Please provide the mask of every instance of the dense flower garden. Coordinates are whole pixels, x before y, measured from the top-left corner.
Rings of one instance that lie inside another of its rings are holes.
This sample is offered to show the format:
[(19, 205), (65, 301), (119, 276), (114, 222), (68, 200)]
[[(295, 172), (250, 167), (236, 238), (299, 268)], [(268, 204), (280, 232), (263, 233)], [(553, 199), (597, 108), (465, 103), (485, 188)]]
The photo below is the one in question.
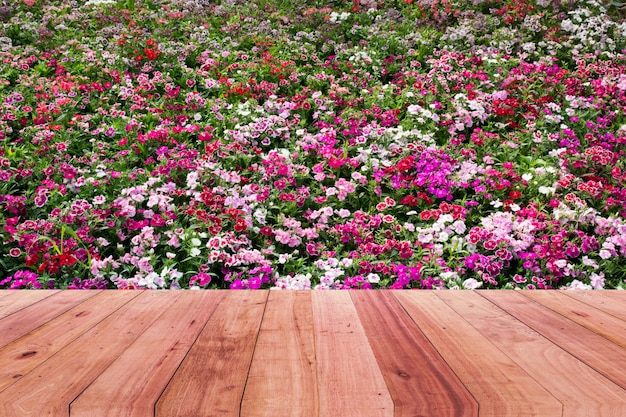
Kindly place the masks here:
[(177, 0), (23, 0), (0, 2), (0, 239), (0, 288), (493, 288), (624, 288), (626, 282), (626, 25), (616, 2), (605, 5), (594, 0), (357, 0), (353, 1)]

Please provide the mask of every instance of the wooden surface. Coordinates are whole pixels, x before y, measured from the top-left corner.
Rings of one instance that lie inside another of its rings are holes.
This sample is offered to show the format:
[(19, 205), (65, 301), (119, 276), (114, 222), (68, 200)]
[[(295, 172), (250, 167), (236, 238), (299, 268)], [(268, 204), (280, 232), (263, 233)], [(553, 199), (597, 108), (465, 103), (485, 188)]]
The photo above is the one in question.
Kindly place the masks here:
[(621, 416), (626, 408), (626, 292), (610, 291), (585, 292), (451, 291), (444, 292), (408, 291), (295, 292), (283, 291), (135, 291), (0, 291), (0, 416), (166, 416), (316, 417), (355, 416), (361, 417), (546, 416)]
[(302, 417), (310, 417), (319, 415), (319, 399), (311, 298), (309, 292), (284, 292), (272, 291), (269, 295), (249, 372), (241, 407), (241, 416), (252, 417), (272, 417), (279, 416)]

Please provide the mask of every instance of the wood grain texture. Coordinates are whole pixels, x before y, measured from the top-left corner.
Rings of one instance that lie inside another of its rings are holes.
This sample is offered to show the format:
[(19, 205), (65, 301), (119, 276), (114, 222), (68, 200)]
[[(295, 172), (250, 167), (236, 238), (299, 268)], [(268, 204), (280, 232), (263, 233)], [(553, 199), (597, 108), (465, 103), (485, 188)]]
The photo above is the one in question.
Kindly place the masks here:
[(527, 291), (522, 294), (548, 307), (552, 310), (589, 329), (609, 340), (626, 348), (626, 322), (603, 311), (589, 306), (582, 302), (571, 298), (562, 293), (566, 291)]
[(394, 405), (374, 355), (370, 347), (364, 330), (348, 292), (312, 292), (316, 351), (318, 362), (318, 376), (321, 416), (364, 417), (390, 417), (394, 415)]
[(562, 293), (567, 296), (583, 302), (588, 305), (612, 315), (622, 320), (626, 321), (626, 291), (608, 290), (603, 291), (563, 291)]
[(96, 291), (61, 291), (47, 298), (46, 302), (41, 304), (32, 304), (20, 310), (19, 314), (12, 314), (0, 320), (0, 347), (4, 346), (9, 343), (23, 336), (53, 319), (68, 310), (78, 305), (84, 301), (99, 293)]
[[(0, 391), (17, 382), (32, 370), (64, 348), (105, 318), (113, 311), (137, 296), (139, 294), (118, 292), (105, 297), (103, 292), (76, 306), (21, 338), (7, 345), (0, 349)], [(52, 297), (47, 301), (53, 301), (59, 294)]]
[(58, 290), (25, 290), (21, 291), (14, 290), (5, 292), (9, 293), (4, 297), (0, 298), (0, 319), (8, 316), (30, 305), (38, 302), (59, 292)]
[(514, 362), (445, 303), (432, 292), (411, 291), (394, 293), (408, 313), (419, 326), (451, 368), (458, 376), (480, 405), (479, 412), (480, 417), (491, 416), (495, 417), (508, 416), (562, 416), (562, 404)]
[(241, 417), (272, 417), (279, 416), (302, 417), (318, 417), (319, 398), (317, 384), (316, 361), (313, 328), (313, 317), (310, 293), (290, 291), (285, 292), (271, 291), (269, 296), (247, 381), (241, 408)]
[(378, 293), (373, 291), (355, 291), (350, 293), (359, 316), (388, 387), (395, 406), (395, 417), (417, 417), (426, 416), (449, 417), (467, 417), (478, 416), (478, 404), (412, 320), (406, 313), (391, 292)]
[[(0, 417), (63, 416), (140, 416), (183, 417), (238, 416), (384, 417), (397, 416), (423, 417), (472, 416), (489, 416), (508, 417), (531, 416), (544, 417), (621, 416), (626, 405), (626, 348), (602, 336), (614, 333), (624, 292), (613, 291), (595, 292), (571, 304), (563, 304), (563, 315), (518, 291), (448, 292), (399, 291), (301, 292), (279, 291), (159, 291), (43, 292), (33, 299), (32, 291), (13, 291), (0, 294), (15, 310), (0, 320), (0, 336), (9, 342), (0, 348), (0, 379), (14, 371), (13, 380), (0, 391)], [(596, 320), (594, 332), (572, 320), (566, 306), (575, 306), (576, 316), (603, 317), (608, 313), (612, 324)], [(564, 300), (577, 300), (575, 296), (560, 292)], [(22, 316), (28, 322), (18, 329)]]
[(626, 399), (626, 391), (516, 319), (475, 292), (448, 291), (435, 293), (445, 302), (504, 353), (536, 380), (538, 384), (545, 388), (564, 405), (563, 417), (615, 417), (623, 411)]
[(215, 309), (226, 293), (222, 292), (181, 292), (175, 303), (165, 310), (158, 320), (116, 359), (70, 406), (71, 417), (143, 417), (153, 415), (156, 402), (202, 329)]
[(554, 343), (614, 382), (626, 390), (626, 356), (623, 348), (592, 331), (568, 319), (537, 302), (529, 303), (528, 298), (516, 291), (499, 292), (495, 291), (481, 291), (480, 294), (498, 306), (550, 340)]
[[(0, 415), (4, 417), (57, 416), (67, 415), (70, 403), (99, 375), (142, 333), (153, 323), (156, 318), (176, 300), (176, 296), (166, 292), (146, 292), (138, 294), (129, 292), (128, 299), (134, 299), (97, 324), (65, 348), (41, 364), (12, 385), (0, 393)], [(120, 380), (117, 384), (125, 384)]]
[(247, 376), (268, 293), (264, 291), (237, 291), (228, 293), (219, 305), (159, 400), (156, 407), (156, 415), (166, 417), (191, 417), (238, 416)]

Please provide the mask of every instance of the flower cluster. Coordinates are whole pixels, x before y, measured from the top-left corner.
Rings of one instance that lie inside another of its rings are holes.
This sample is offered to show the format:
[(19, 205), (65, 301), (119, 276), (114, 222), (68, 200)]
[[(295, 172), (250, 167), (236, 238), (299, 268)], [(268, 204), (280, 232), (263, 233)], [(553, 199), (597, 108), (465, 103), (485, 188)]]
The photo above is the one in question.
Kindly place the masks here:
[(506, 288), (626, 288), (626, 22), (596, 0), (476, 0), (312, 2), (275, 6), (265, 1), (141, 0), (91, 0), (81, 5), (73, 0), (27, 0), (0, 8), (0, 288), (231, 288), (235, 289)]

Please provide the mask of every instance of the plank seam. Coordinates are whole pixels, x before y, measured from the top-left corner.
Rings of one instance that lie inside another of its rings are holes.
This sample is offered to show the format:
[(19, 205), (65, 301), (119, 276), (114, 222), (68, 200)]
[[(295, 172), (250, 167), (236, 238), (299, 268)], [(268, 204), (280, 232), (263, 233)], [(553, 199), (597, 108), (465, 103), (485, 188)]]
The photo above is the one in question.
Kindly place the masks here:
[[(3, 318), (9, 317), (31, 306), (35, 305), (44, 301), (49, 298), (54, 296), (59, 293), (59, 290), (55, 291), (56, 290), (34, 290), (37, 291), (54, 291), (54, 293), (47, 296), (30, 304), (23, 306), (17, 310), (14, 311), (4, 316), (0, 316), (0, 319), (5, 319)], [(12, 291), (16, 291), (15, 295), (16, 294), (18, 293), (16, 292), (21, 290), (10, 290)], [(1, 310), (0, 313), (2, 313)]]
[[(539, 305), (566, 319), (567, 321), (583, 328), (589, 331), (622, 349), (624, 349), (624, 346), (599, 333), (595, 330), (580, 323), (574, 320), (562, 313), (552, 308), (548, 305), (544, 304), (539, 301), (527, 296), (522, 293), (522, 294), (526, 299), (530, 300)], [(594, 306), (590, 306), (590, 308), (602, 312), (604, 312), (598, 309), (597, 310)], [(559, 347), (563, 348), (559, 344)], [(622, 319), (616, 318), (620, 320)]]
[(263, 312), (259, 321), (255, 339), (253, 350), (248, 367), (246, 375), (246, 379), (243, 385), (242, 394), (240, 399), (239, 404), (238, 416), (241, 416), (242, 407), (245, 395), (246, 389), (250, 375), (250, 370), (255, 354), (260, 332), (267, 308), (267, 305), (269, 301), (269, 290), (266, 296), (265, 301), (263, 309)]
[[(592, 369), (602, 376), (621, 388), (626, 389), (622, 385), (603, 370), (598, 368), (596, 364), (589, 363), (589, 361), (570, 351), (552, 338), (545, 335), (533, 326), (526, 323), (511, 313), (498, 306), (486, 297), (483, 297), (486, 299), (497, 307), (500, 308), (520, 322), (524, 325), (528, 327), (559, 348), (576, 359)], [(622, 346), (598, 334), (561, 314), (538, 302), (528, 297), (521, 295), (526, 299), (532, 301), (542, 307), (548, 309), (548, 310), (565, 318), (569, 322), (600, 337), (623, 350)], [(478, 292), (481, 296), (483, 296), (479, 290)]]
[[(553, 395), (551, 391), (534, 377), (524, 368), (518, 365), (514, 358), (509, 355), (506, 351), (501, 349), (489, 338), (485, 335), (461, 314), (461, 313), (445, 300), (435, 293), (438, 299), (439, 299), (456, 313), (460, 317), (480, 334), (495, 348), (501, 352), (514, 363), (518, 366), (518, 368), (545, 390), (553, 398), (561, 405), (561, 413), (560, 417), (563, 417), (565, 405), (561, 400)], [(481, 295), (482, 298), (487, 300), (492, 305), (503, 312), (505, 314), (514, 318), (526, 327), (532, 330), (545, 339), (567, 353), (564, 349), (553, 342), (537, 331), (518, 319), (510, 313), (496, 305)]]
[[(99, 374), (76, 395), (67, 405), (67, 413), (68, 417), (71, 417), (72, 413), (72, 404), (88, 389), (98, 378), (98, 376), (102, 375), (106, 370), (110, 368), (113, 364), (123, 353), (122, 350)], [(92, 329), (102, 322), (108, 318), (114, 313), (123, 307), (130, 303), (134, 301), (142, 295), (147, 293), (143, 290), (140, 294), (132, 298), (125, 303), (121, 305), (116, 309), (97, 323), (95, 323), (90, 329), (85, 331), (85, 333)], [(131, 346), (138, 341), (137, 340), (153, 325), (149, 325), (141, 334), (138, 334), (136, 339), (128, 346)], [(154, 321), (157, 321), (169, 308), (168, 306)], [(172, 304), (173, 305), (180, 296), (178, 293)]]
[(224, 300), (225, 296), (222, 296), (210, 316), (209, 316), (200, 330), (197, 334), (192, 343), (190, 343), (189, 348), (168, 380), (160, 394), (156, 398), (155, 402), (153, 406), (153, 417), (157, 415), (157, 406), (163, 394), (167, 389), (171, 383), (173, 378), (178, 372), (188, 355), (191, 350), (196, 343), (198, 339), (203, 333), (211, 318), (219, 306)]
[[(68, 416), (72, 417), (71, 416), (71, 406), (93, 383), (97, 380), (99, 376), (112, 366), (115, 361), (122, 355), (124, 351), (119, 351), (121, 352), (110, 361), (109, 365), (104, 368), (98, 376), (97, 376), (76, 395), (68, 404)], [(146, 327), (142, 333), (138, 334), (134, 341), (129, 345), (128, 345), (126, 349), (136, 343), (139, 338), (147, 331), (149, 330), (153, 323), (160, 319), (171, 306), (167, 308), (155, 319), (151, 325)], [(117, 309), (107, 316), (101, 321), (95, 324), (92, 328), (96, 326), (107, 318), (114, 312), (118, 310), (130, 302), (134, 301), (146, 292), (144, 291), (138, 296), (131, 298), (128, 302), (123, 304)], [(172, 304), (173, 305), (180, 296), (178, 293), (176, 297)]]
[(350, 294), (350, 299), (357, 316), (359, 323), (363, 330), (363, 334), (366, 336), (367, 344), (378, 366), (384, 383), (392, 403), (394, 412), (395, 414), (396, 403), (392, 395), (388, 385), (387, 378), (385, 378), (381, 368), (381, 364), (376, 354), (374, 349), (371, 344), (369, 335), (367, 333), (365, 328), (361, 322), (361, 318), (356, 307), (352, 294)]
[(577, 298), (570, 295), (570, 291), (563, 291), (562, 294), (570, 298), (571, 299), (578, 301), (594, 309), (609, 315), (617, 319), (622, 321), (626, 321), (624, 318), (617, 316), (613, 313), (602, 308), (592, 304), (582, 298)]
[(438, 354), (441, 359), (449, 368), (451, 373), (456, 377), (460, 384), (464, 387), (466, 391), (472, 398), (477, 405), (477, 410), (479, 417), (481, 414), (480, 410), (481, 408), (481, 404), (468, 387), (463, 380), (454, 370), (450, 365), (450, 363), (443, 357), (441, 353), (432, 342), (424, 332), (419, 325), (412, 316), (406, 309), (404, 305), (401, 300), (397, 298), (394, 293), (394, 297), (404, 312), (415, 325), (417, 329), (421, 332), (424, 337), (432, 347), (434, 351)]
[[(36, 331), (50, 322), (56, 319), (60, 316), (90, 300), (96, 297), (101, 293), (97, 293), (87, 298), (79, 303), (75, 305), (71, 305), (66, 309), (57, 313), (55, 316), (51, 318), (47, 321), (34, 328), (30, 331), (19, 337), (19, 338), (0, 345), (0, 349)], [(56, 293), (37, 302), (25, 307), (26, 308), (30, 307), (42, 302), (50, 299), (60, 293)], [(10, 314), (10, 315), (3, 317), (0, 321), (6, 319), (10, 317), (15, 313)]]
[[(139, 294), (131, 298), (126, 302), (122, 304), (116, 309), (110, 312), (99, 321), (93, 324), (93, 326), (76, 335), (77, 336), (70, 341), (58, 351), (51, 355), (29, 371), (21, 376), (24, 377), (35, 371), (42, 366), (63, 352), (64, 350), (78, 339), (105, 320), (121, 308), (139, 296)], [(14, 383), (17, 383), (18, 379), (11, 384), (0, 390), (0, 394), (1, 393), (13, 386)], [(97, 296), (91, 297), (86, 301), (91, 300)], [(33, 332), (31, 330), (27, 335)], [(69, 410), (68, 411), (68, 417), (69, 415)], [(47, 296), (44, 300), (48, 298)], [(69, 408), (69, 403), (67, 407)], [(70, 309), (65, 312), (70, 310)]]

